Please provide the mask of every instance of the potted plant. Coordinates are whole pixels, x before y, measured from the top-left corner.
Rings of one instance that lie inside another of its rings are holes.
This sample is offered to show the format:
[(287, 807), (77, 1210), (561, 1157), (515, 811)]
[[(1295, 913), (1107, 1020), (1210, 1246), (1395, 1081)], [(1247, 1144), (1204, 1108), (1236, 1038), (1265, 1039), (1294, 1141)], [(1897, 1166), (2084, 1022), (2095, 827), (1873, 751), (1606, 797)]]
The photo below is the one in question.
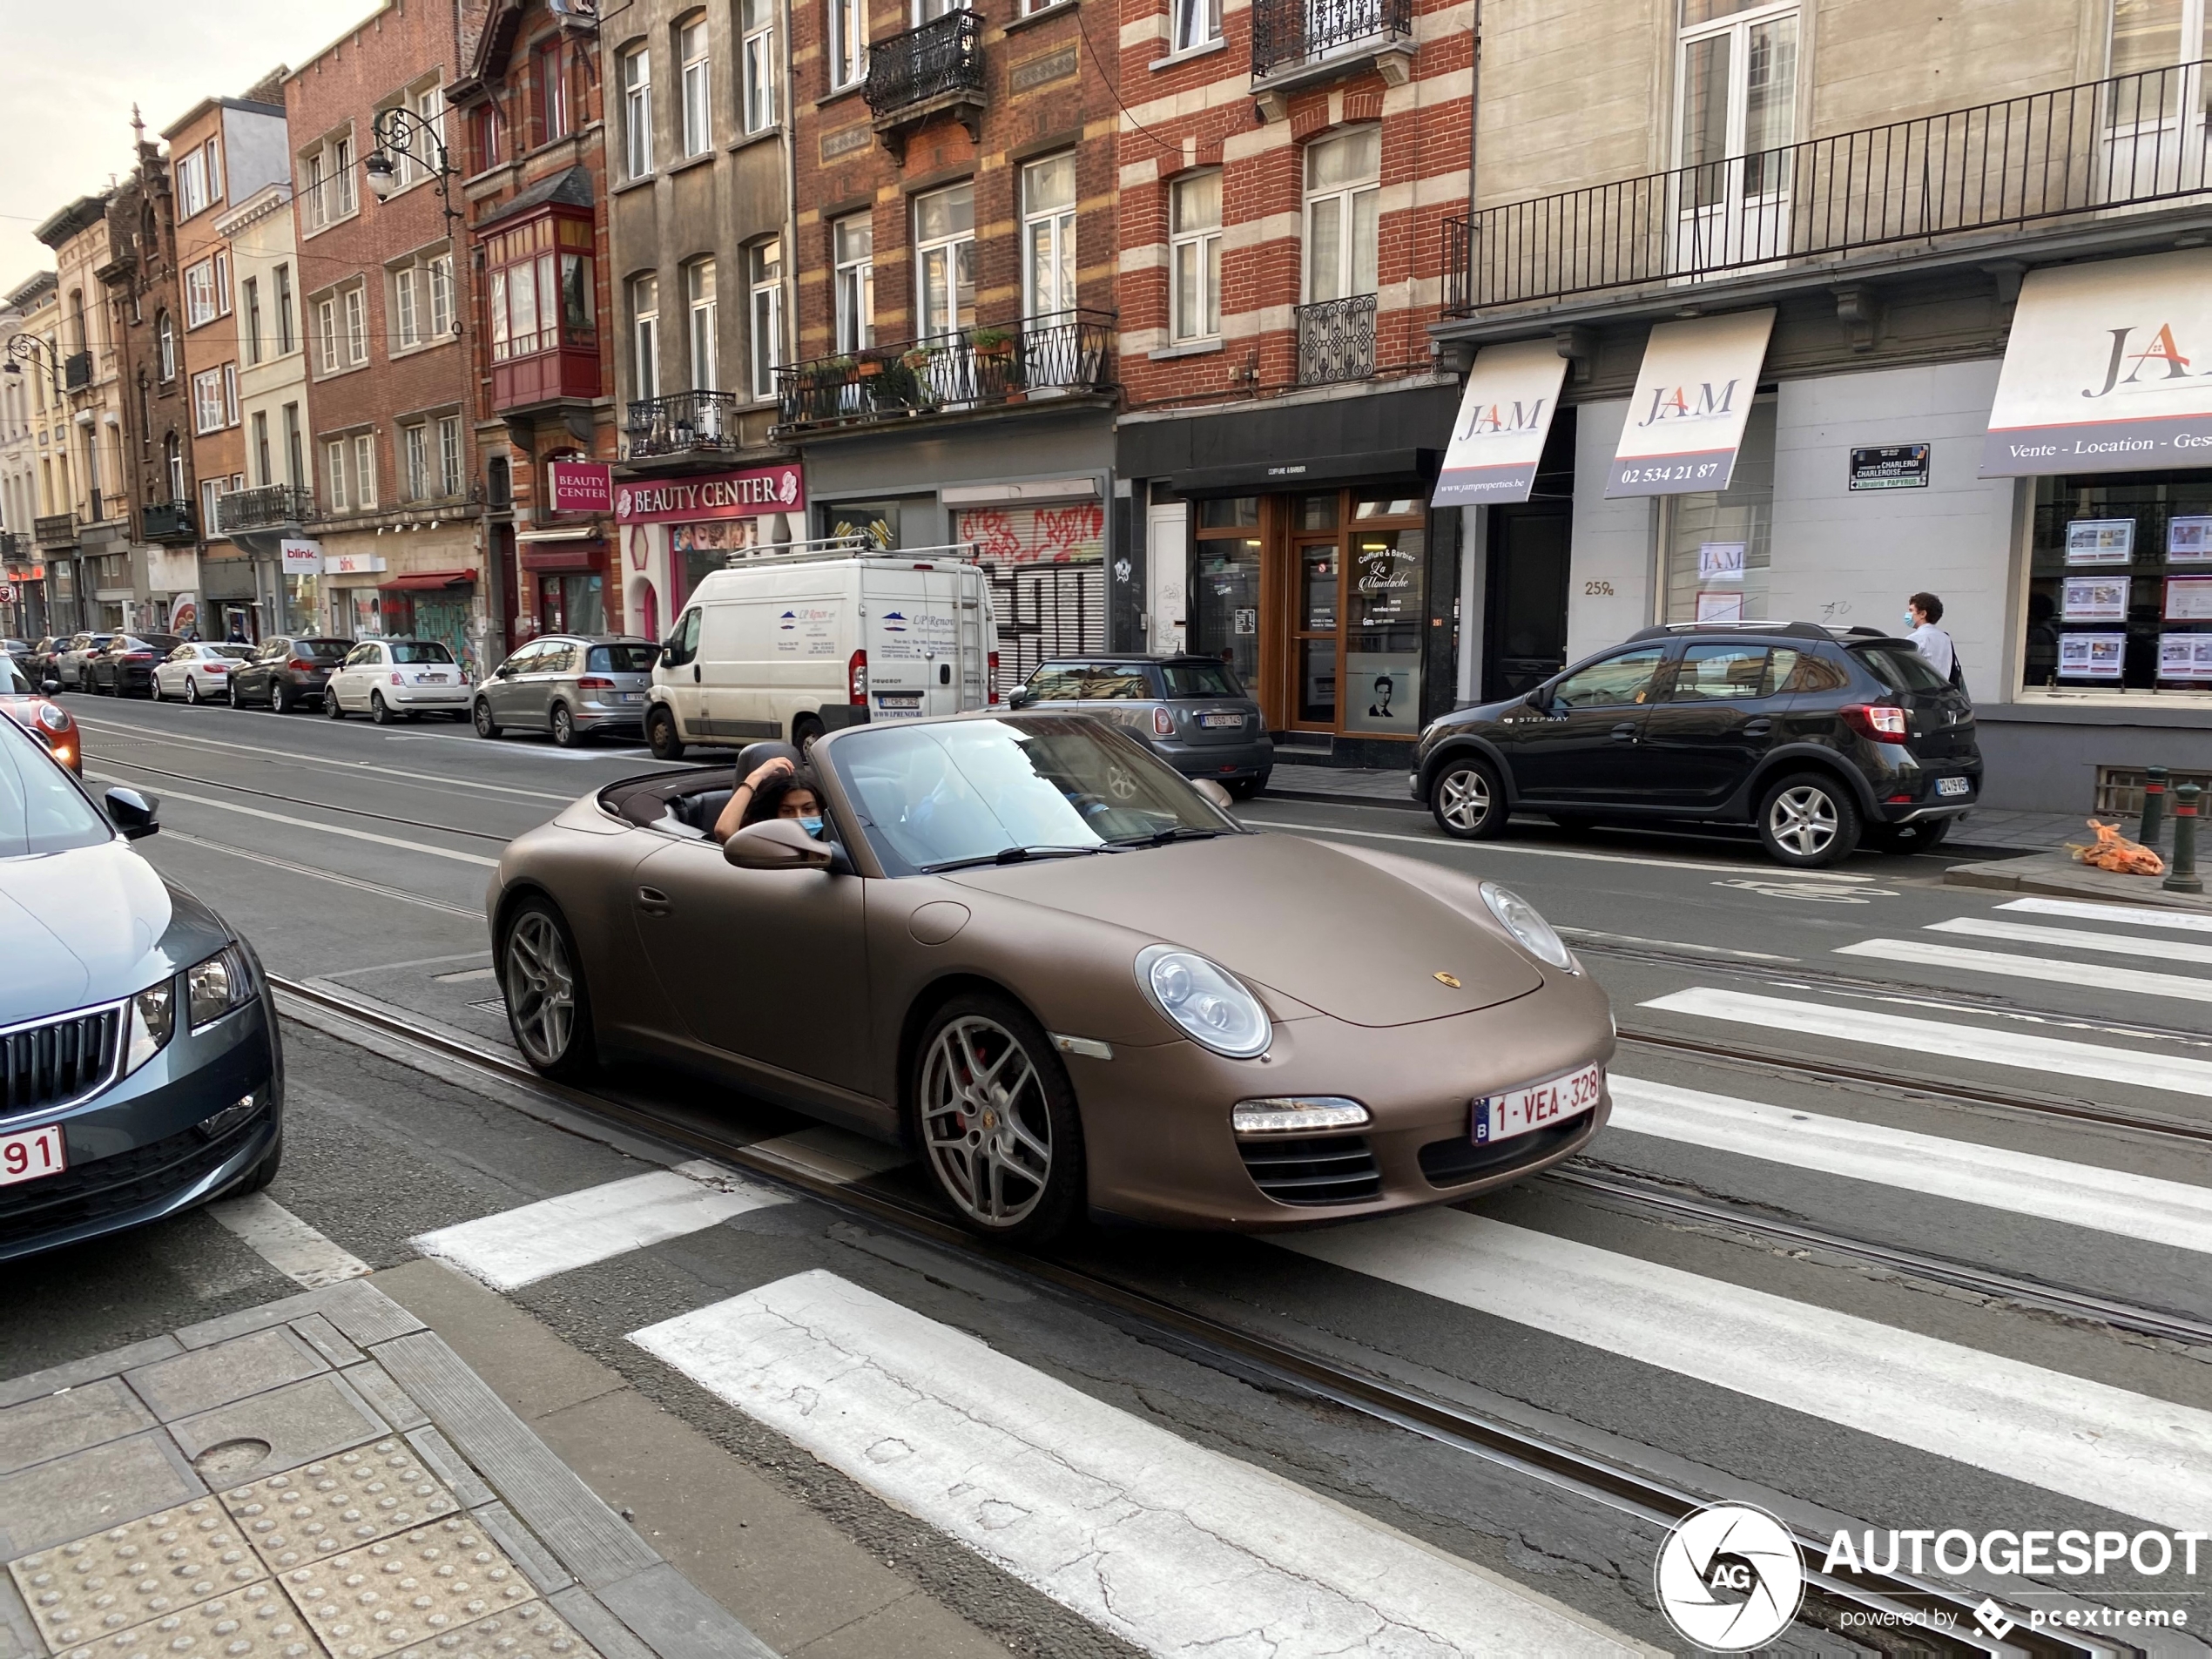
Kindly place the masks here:
[(928, 367), (931, 353), (925, 347), (917, 347), (907, 349), (900, 357), (900, 363), (908, 370), (918, 373)]

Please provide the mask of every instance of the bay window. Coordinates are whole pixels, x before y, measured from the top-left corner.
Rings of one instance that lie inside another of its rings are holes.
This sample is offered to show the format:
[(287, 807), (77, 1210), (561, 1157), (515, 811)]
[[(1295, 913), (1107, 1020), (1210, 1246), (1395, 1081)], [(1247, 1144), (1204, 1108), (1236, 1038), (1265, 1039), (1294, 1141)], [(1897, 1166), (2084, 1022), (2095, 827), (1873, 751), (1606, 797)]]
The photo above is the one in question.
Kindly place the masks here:
[[(595, 288), (590, 222), (574, 218), (547, 216), (487, 238), (486, 322), (494, 361), (502, 362), (568, 347), (596, 351)], [(451, 306), (451, 267), (448, 255), (425, 266), (425, 284), (431, 318)]]

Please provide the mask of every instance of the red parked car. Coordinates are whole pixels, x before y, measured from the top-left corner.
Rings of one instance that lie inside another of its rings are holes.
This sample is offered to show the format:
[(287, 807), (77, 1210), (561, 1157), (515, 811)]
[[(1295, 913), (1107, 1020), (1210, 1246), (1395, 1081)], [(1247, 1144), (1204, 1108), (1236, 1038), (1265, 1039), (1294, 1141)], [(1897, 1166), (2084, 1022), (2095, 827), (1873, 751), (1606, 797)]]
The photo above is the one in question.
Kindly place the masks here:
[(79, 732), (69, 711), (31, 685), (20, 664), (11, 658), (0, 656), (0, 713), (4, 713), (44, 744), (59, 762), (81, 776), (83, 758)]

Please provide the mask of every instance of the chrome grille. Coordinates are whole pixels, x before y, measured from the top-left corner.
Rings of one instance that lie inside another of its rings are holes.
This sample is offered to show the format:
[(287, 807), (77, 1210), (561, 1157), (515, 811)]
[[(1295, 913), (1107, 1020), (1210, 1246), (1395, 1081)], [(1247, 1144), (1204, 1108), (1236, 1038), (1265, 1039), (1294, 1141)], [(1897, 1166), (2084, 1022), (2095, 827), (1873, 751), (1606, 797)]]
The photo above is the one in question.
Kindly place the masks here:
[(111, 1080), (119, 1059), (124, 1040), (125, 1003), (105, 1007), (0, 1030), (0, 1117), (68, 1104), (97, 1091)]
[(1325, 1205), (1359, 1203), (1380, 1195), (1379, 1172), (1365, 1137), (1354, 1135), (1240, 1140), (1238, 1144), (1242, 1161), (1259, 1190), (1270, 1198), (1287, 1204)]

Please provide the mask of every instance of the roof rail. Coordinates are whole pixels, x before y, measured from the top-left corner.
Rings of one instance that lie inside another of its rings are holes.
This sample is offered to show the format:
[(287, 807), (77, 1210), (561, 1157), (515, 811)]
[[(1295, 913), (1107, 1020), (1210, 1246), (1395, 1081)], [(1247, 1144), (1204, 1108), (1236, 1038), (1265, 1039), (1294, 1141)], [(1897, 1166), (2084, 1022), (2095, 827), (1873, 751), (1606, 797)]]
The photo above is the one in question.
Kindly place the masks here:
[(861, 558), (899, 563), (975, 563), (981, 558), (978, 543), (968, 542), (915, 548), (885, 547), (862, 534), (732, 550), (725, 557), (725, 569), (742, 569), (761, 564)]
[(1833, 631), (1818, 624), (1802, 622), (1784, 622), (1770, 619), (1732, 619), (1654, 624), (1629, 637), (1631, 641), (1667, 637), (1684, 633), (1734, 631), (1775, 634), (1831, 641), (1837, 637)]

